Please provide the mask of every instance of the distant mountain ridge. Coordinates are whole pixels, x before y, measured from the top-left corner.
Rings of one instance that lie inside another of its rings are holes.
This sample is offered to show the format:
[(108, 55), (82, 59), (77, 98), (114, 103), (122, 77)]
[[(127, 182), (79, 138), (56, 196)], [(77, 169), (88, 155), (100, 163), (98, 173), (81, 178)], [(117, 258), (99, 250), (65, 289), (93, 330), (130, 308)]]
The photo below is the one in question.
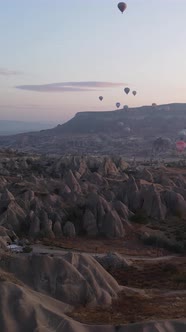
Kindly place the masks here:
[(52, 128), (55, 124), (56, 123), (44, 122), (30, 122), (26, 121), (10, 120), (0, 120), (0, 136), (5, 135), (12, 135), (26, 132), (35, 131), (40, 131), (40, 130)]
[(27, 151), (33, 151), (38, 153), (61, 154), (99, 154), (103, 155), (114, 154), (120, 154), (128, 156), (144, 156), (149, 155), (152, 148), (153, 141), (158, 137), (166, 137), (170, 139), (172, 143), (172, 149), (170, 153), (175, 152), (175, 140), (178, 139), (178, 132), (186, 127), (186, 103), (172, 103), (174, 104), (159, 105), (155, 107), (150, 106), (146, 106), (131, 108), (127, 110), (121, 109), (113, 111), (97, 112), (78, 112), (72, 119), (65, 123), (52, 128), (44, 129), (36, 131), (25, 132), (21, 134), (9, 136), (1, 136), (0, 143), (0, 147), (9, 147)]
[[(79, 134), (105, 132), (109, 132), (111, 128), (111, 130), (116, 129), (115, 127), (119, 122), (123, 122), (124, 126), (132, 126), (139, 127), (140, 122), (144, 122), (143, 125), (145, 126), (154, 124), (156, 130), (155, 123), (159, 121), (160, 129), (163, 122), (163, 124), (171, 121), (169, 120), (174, 120), (173, 124), (177, 130), (186, 127), (186, 103), (173, 103), (171, 104), (158, 105), (155, 109), (151, 106), (145, 106), (129, 108), (127, 111), (123, 109), (116, 110), (112, 111), (82, 112), (78, 112), (74, 117), (67, 122), (54, 128), (46, 131), (57, 134)], [(166, 134), (166, 130), (162, 129), (162, 134)]]

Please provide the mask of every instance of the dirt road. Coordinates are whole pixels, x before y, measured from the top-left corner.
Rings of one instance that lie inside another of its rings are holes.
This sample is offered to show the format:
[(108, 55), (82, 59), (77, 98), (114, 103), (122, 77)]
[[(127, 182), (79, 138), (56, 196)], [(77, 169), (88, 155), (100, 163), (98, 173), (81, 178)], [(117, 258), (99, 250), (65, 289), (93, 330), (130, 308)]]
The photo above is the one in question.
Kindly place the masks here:
[[(62, 249), (54, 247), (45, 246), (41, 244), (36, 244), (31, 246), (33, 250), (32, 253), (39, 254), (48, 254), (59, 255), (63, 255), (69, 252), (76, 253), (83, 253), (87, 255), (95, 256), (100, 257), (104, 257), (105, 255), (106, 254), (94, 253), (88, 253), (83, 251), (79, 251), (68, 249)], [(175, 258), (176, 260), (177, 256), (175, 255), (164, 256), (158, 257), (153, 257), (153, 258), (146, 256), (138, 256), (126, 255), (122, 255), (124, 258), (132, 260), (149, 261), (160, 261), (169, 260)]]

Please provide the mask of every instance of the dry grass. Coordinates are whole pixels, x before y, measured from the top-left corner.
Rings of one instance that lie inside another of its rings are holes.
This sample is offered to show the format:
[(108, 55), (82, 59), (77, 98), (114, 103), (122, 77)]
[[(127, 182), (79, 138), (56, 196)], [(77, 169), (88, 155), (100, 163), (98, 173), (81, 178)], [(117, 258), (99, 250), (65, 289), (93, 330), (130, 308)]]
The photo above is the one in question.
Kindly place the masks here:
[(112, 324), (117, 325), (159, 319), (177, 319), (186, 317), (186, 258), (179, 258), (175, 263), (174, 261), (159, 263), (145, 263), (141, 261), (138, 267), (130, 267), (127, 269), (110, 270), (110, 272), (120, 284), (141, 289), (145, 289), (146, 296), (139, 294), (133, 294), (129, 295), (124, 291), (120, 292), (118, 299), (114, 300), (110, 307), (84, 308), (78, 308), (68, 315), (81, 322), (92, 324)]
[(177, 217), (173, 217), (168, 218), (165, 220), (161, 220), (159, 221), (157, 220), (151, 223), (149, 226), (153, 229), (159, 230), (163, 232), (167, 238), (172, 239), (176, 241), (186, 243), (186, 221)]
[(111, 268), (108, 272), (117, 280), (119, 284), (126, 286), (138, 288), (142, 289), (175, 290), (186, 290), (186, 258), (177, 258), (176, 263), (174, 260), (166, 262), (165, 261), (161, 262), (144, 262), (138, 263), (138, 266), (132, 266), (127, 268), (119, 269), (115, 269), (115, 270)]
[(89, 309), (87, 308), (80, 308), (76, 310), (69, 314), (74, 319), (84, 323), (95, 324), (112, 324), (117, 325), (122, 324), (133, 323), (143, 321), (154, 320), (158, 319), (162, 320), (167, 319), (177, 319), (186, 317), (186, 296), (181, 295), (177, 296), (167, 296), (159, 294), (151, 294), (151, 298), (145, 298), (141, 296), (132, 295), (130, 296), (125, 294), (125, 292), (121, 292), (119, 296), (118, 300), (113, 301), (112, 306), (103, 308), (103, 307)]
[(117, 252), (124, 255), (154, 257), (167, 255), (170, 253), (166, 250), (162, 249), (158, 249), (154, 247), (145, 246), (142, 242), (137, 239), (132, 237), (128, 237), (124, 239), (111, 239), (113, 240), (102, 238), (97, 239), (93, 238), (77, 237), (78, 238), (70, 239), (65, 238), (57, 239), (42, 239), (41, 242), (45, 245), (52, 247), (56, 247), (68, 250), (68, 249), (80, 252), (95, 253), (107, 253), (111, 251), (113, 252)]
[(10, 273), (0, 270), (0, 282), (10, 282), (14, 284), (20, 285), (20, 286), (24, 284), (19, 280), (11, 273)]

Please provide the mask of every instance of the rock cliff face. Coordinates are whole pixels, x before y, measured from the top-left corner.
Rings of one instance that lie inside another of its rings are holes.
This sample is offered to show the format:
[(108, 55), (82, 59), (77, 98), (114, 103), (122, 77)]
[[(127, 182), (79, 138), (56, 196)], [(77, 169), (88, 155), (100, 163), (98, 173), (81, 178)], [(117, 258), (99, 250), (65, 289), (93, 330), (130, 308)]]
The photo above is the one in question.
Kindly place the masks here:
[[(184, 332), (186, 327), (186, 323), (185, 319), (176, 320), (166, 319), (160, 321), (157, 319), (152, 322), (147, 311), (145, 322), (141, 316), (140, 323), (130, 323), (126, 324), (124, 319), (121, 325), (122, 313), (131, 310), (137, 311), (134, 300), (136, 297), (137, 304), (143, 308), (145, 302), (150, 301), (149, 306), (151, 310), (153, 296), (157, 299), (158, 293), (156, 289), (154, 296), (152, 288), (148, 296), (146, 291), (130, 287), (120, 286), (117, 282), (105, 269), (110, 268), (127, 270), (131, 268), (131, 262), (115, 252), (95, 259), (89, 255), (85, 254), (76, 254), (68, 253), (61, 256), (55, 256), (34, 254), (29, 256), (27, 255), (10, 255), (0, 251), (0, 301), (1, 309), (0, 320), (1, 332), (7, 332), (42, 331), (48, 332), (52, 331), (67, 332), (113, 332), (118, 331), (125, 332), (144, 331), (148, 332), (157, 331), (165, 332), (169, 331), (178, 332)], [(184, 315), (185, 311), (184, 302), (185, 297), (177, 291), (167, 292), (165, 290), (162, 301), (168, 302), (176, 310), (178, 317), (178, 310), (180, 310), (179, 316)], [(96, 307), (103, 317), (106, 315), (102, 324), (95, 323), (95, 317), (88, 323), (79, 322), (79, 319), (72, 319), (73, 315), (73, 310), (78, 310), (79, 306), (83, 313), (81, 320), (82, 321), (89, 311), (96, 313)], [(107, 313), (112, 317), (114, 308), (114, 319), (108, 322)], [(172, 305), (173, 302), (172, 293), (175, 293), (175, 306)], [(121, 302), (120, 294), (126, 299), (124, 303)], [(5, 230), (1, 228), (0, 233), (1, 235), (5, 234)], [(113, 302), (119, 306), (113, 307)], [(131, 319), (131, 311), (128, 319)], [(149, 322), (146, 321), (149, 316)]]
[(29, 257), (9, 257), (8, 262), (3, 267), (7, 273), (12, 273), (19, 280), (32, 289), (43, 294), (50, 296), (64, 302), (69, 305), (86, 305), (90, 306), (97, 305), (105, 305), (111, 303), (112, 298), (116, 297), (121, 288), (115, 280), (104, 269), (95, 259), (90, 256), (79, 254), (73, 254), (69, 252), (61, 257), (54, 257), (38, 255), (33, 255)]
[[(23, 233), (33, 238), (41, 237), (58, 238), (65, 236), (71, 238), (81, 235), (94, 236), (103, 236), (109, 238), (125, 238), (128, 227), (132, 228), (134, 224), (130, 220), (135, 216), (143, 216), (149, 220), (164, 220), (171, 217), (186, 219), (186, 182), (184, 173), (179, 175), (169, 173), (168, 169), (164, 168), (155, 169), (151, 167), (140, 169), (136, 168), (131, 175), (130, 166), (122, 158), (92, 157), (66, 157), (54, 158), (14, 153), (2, 153), (0, 177), (0, 224), (8, 229), (17, 233)], [(7, 175), (2, 175), (4, 171), (6, 169)]]

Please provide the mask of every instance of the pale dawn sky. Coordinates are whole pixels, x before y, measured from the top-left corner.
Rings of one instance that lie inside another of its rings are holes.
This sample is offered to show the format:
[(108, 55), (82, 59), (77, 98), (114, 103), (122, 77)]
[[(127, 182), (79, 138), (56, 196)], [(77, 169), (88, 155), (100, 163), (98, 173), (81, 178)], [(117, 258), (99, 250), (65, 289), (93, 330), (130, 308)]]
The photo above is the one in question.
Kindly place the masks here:
[[(0, 0), (0, 44), (1, 48), (0, 65), (0, 119), (35, 121), (52, 121), (59, 123), (66, 121), (80, 111), (102, 111), (115, 109), (115, 103), (119, 101), (122, 105), (137, 106), (155, 103), (186, 102), (186, 0), (126, 0), (127, 8), (123, 15), (117, 8), (118, 1), (110, 0)], [(122, 90), (127, 86), (138, 91), (137, 96), (127, 95)], [(101, 103), (98, 98), (100, 94), (105, 98)]]

